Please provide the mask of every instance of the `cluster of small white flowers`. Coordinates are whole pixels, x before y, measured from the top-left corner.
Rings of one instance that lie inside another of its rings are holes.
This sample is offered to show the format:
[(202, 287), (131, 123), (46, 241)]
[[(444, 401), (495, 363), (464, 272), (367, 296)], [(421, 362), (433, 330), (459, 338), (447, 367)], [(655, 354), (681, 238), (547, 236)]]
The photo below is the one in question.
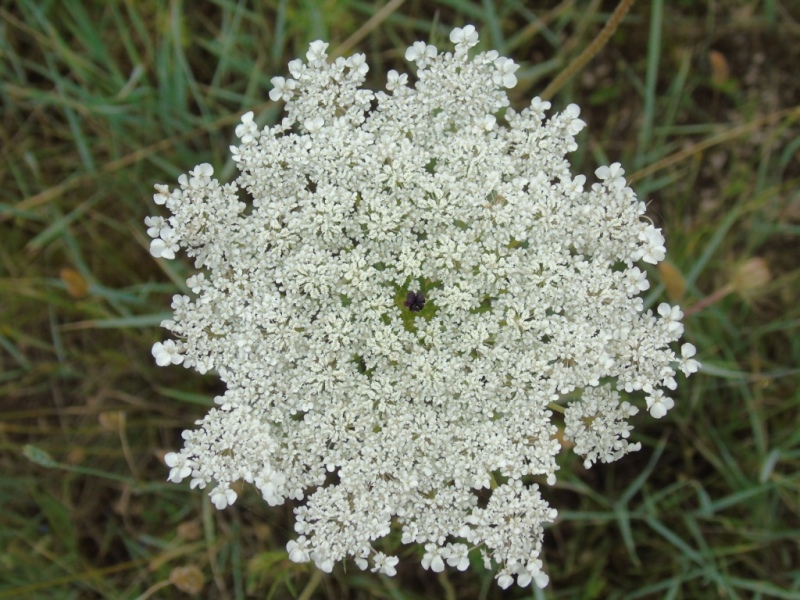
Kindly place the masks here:
[(372, 547), (397, 526), (404, 542), (424, 546), (424, 569), (467, 568), (469, 551), (479, 548), (487, 567), (496, 566), (499, 585), (547, 585), (540, 558), (544, 526), (557, 517), (534, 482), (555, 484), (559, 446), (549, 404), (572, 399), (566, 410), (566, 433), (587, 463), (615, 460), (640, 446), (626, 442), (635, 408), (617, 393), (643, 391), (650, 414), (659, 419), (673, 404), (661, 388), (674, 389), (677, 366), (688, 375), (698, 369), (692, 344), (683, 344), (681, 360), (669, 347), (682, 336), (681, 310), (662, 303), (657, 315), (645, 310), (639, 294), (650, 286), (635, 262), (656, 263), (664, 258), (664, 237), (642, 215), (644, 211), (616, 164), (596, 170), (598, 181), (587, 190), (585, 176), (572, 176), (565, 155), (577, 148), (574, 136), (584, 127), (575, 104), (546, 120), (550, 103), (536, 98), (520, 113), (511, 109), (504, 89), (516, 85), (517, 64), (495, 52), (471, 53), (479, 38), (473, 26), (453, 30), (454, 53), (417, 41), (405, 54), (416, 66), (416, 81), (391, 70), (386, 93), (360, 89), (368, 69), (363, 54), (327, 62), (325, 42), (313, 42), (305, 58), (288, 64), (292, 79), (274, 77), (271, 99), (286, 101), (287, 117), (277, 126), (259, 129), (249, 112), (235, 130), (241, 144), (231, 149), (240, 174), (234, 183), (220, 184), (207, 163), (180, 177), (176, 190), (159, 184), (154, 199), (172, 215), (146, 219), (153, 256), (172, 260), (181, 247), (204, 271), (187, 280), (194, 297), (175, 296), (174, 318), (163, 323), (178, 339), (154, 344), (153, 354), (158, 365), (179, 364), (204, 372), (215, 368), (228, 390), (194, 430), (184, 432), (185, 448), (166, 457), (171, 482), (190, 477), (193, 488), (213, 484), (212, 501), (220, 510), (237, 500), (231, 483), (242, 480), (256, 486), (270, 505), (306, 499), (296, 510), (296, 538), (286, 547), (292, 561), (314, 561), (323, 571), (349, 556), (362, 568), (394, 576), (398, 559)]
[(619, 394), (607, 386), (586, 388), (582, 394), (581, 401), (570, 405), (565, 415), (565, 438), (575, 440), (575, 453), (585, 458), (584, 465), (588, 470), (598, 459), (606, 463), (614, 462), (629, 452), (638, 451), (641, 447), (640, 443), (632, 444), (626, 441), (633, 427), (626, 420), (638, 413), (638, 409), (627, 402), (619, 403)]

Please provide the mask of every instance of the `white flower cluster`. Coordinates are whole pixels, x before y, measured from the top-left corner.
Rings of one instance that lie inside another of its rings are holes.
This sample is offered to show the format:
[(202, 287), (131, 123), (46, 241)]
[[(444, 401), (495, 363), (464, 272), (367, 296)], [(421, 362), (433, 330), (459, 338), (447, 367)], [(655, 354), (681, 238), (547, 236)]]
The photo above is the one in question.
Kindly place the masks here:
[(473, 26), (453, 30), (453, 53), (417, 41), (405, 54), (416, 66), (416, 81), (390, 70), (386, 93), (360, 89), (368, 69), (363, 54), (326, 62), (326, 43), (313, 42), (305, 58), (289, 63), (290, 79), (275, 77), (270, 98), (286, 102), (287, 117), (277, 126), (259, 129), (249, 112), (235, 130), (241, 144), (230, 149), (240, 173), (234, 183), (220, 184), (207, 163), (180, 177), (177, 190), (158, 185), (155, 200), (173, 215), (147, 218), (153, 256), (172, 259), (181, 247), (202, 271), (187, 281), (195, 297), (175, 296), (174, 319), (162, 324), (178, 338), (153, 346), (156, 362), (218, 371), (228, 390), (194, 430), (184, 431), (185, 448), (166, 457), (171, 482), (190, 477), (192, 488), (213, 485), (211, 499), (219, 510), (235, 502), (234, 481), (254, 483), (270, 505), (306, 498), (296, 511), (296, 537), (287, 548), (292, 561), (313, 561), (326, 572), (348, 556), (361, 568), (393, 575), (399, 558), (374, 550), (373, 543), (398, 528), (404, 543), (423, 546), (422, 567), (467, 569), (469, 552), (478, 548), (487, 567), (496, 567), (499, 585), (547, 585), (540, 558), (544, 525), (557, 518), (536, 484), (555, 484), (559, 444), (550, 403), (567, 402), (564, 431), (586, 463), (615, 460), (640, 446), (627, 442), (634, 408), (617, 393), (643, 391), (652, 417), (661, 418), (673, 404), (661, 388), (674, 389), (677, 365), (688, 375), (698, 369), (693, 346), (684, 343), (680, 360), (669, 347), (682, 336), (681, 310), (662, 303), (657, 315), (645, 310), (639, 294), (650, 286), (637, 261), (654, 264), (665, 258), (664, 237), (642, 216), (644, 206), (627, 186), (619, 163), (596, 170), (598, 181), (586, 189), (584, 175), (572, 176), (565, 155), (577, 148), (574, 136), (585, 126), (575, 105), (545, 120), (550, 104), (537, 98), (521, 113), (511, 109), (504, 89), (515, 86), (517, 65), (494, 52), (469, 52), (479, 39)]

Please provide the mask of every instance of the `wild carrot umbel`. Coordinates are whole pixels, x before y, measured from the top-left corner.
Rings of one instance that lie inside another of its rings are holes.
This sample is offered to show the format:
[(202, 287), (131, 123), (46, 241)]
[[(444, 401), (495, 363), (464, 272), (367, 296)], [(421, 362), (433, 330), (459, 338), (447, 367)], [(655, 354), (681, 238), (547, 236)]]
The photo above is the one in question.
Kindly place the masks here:
[(274, 77), (271, 99), (286, 101), (286, 117), (277, 125), (259, 130), (249, 112), (235, 130), (241, 144), (230, 149), (240, 172), (234, 183), (218, 183), (209, 164), (198, 165), (172, 190), (159, 184), (155, 198), (172, 216), (147, 218), (153, 256), (172, 259), (183, 249), (200, 271), (187, 281), (195, 297), (174, 296), (174, 319), (162, 323), (177, 339), (155, 344), (153, 353), (159, 365), (182, 364), (202, 372), (215, 369), (228, 388), (195, 430), (184, 431), (185, 448), (166, 457), (172, 482), (189, 477), (193, 488), (212, 485), (211, 498), (220, 510), (237, 500), (230, 483), (240, 480), (256, 485), (269, 505), (306, 499), (296, 511), (296, 538), (287, 545), (292, 561), (314, 561), (323, 571), (349, 556), (361, 568), (393, 575), (398, 561), (373, 546), (397, 524), (404, 543), (424, 545), (423, 568), (469, 567), (468, 552), (478, 547), (487, 566), (496, 566), (499, 585), (547, 585), (540, 556), (544, 525), (557, 517), (538, 487), (556, 483), (558, 443), (551, 405), (564, 403), (564, 431), (587, 465), (613, 461), (641, 446), (627, 441), (638, 402), (659, 419), (674, 405), (664, 390), (676, 389), (676, 367), (688, 375), (698, 369), (694, 346), (684, 343), (678, 357), (671, 347), (682, 336), (681, 309), (661, 303), (656, 314), (644, 310), (640, 294), (650, 286), (638, 262), (656, 264), (666, 256), (662, 233), (642, 217), (645, 207), (627, 185), (619, 163), (597, 169), (595, 184), (571, 172), (565, 155), (577, 148), (575, 137), (585, 125), (575, 104), (546, 119), (550, 103), (536, 98), (520, 113), (510, 108), (505, 89), (515, 86), (517, 64), (495, 52), (471, 53), (479, 38), (473, 26), (452, 30), (453, 53), (417, 41), (405, 54), (417, 66), (413, 86), (408, 75), (389, 71), (386, 92), (361, 89), (368, 67), (363, 54), (326, 62), (326, 42), (312, 42), (305, 60), (289, 63), (290, 78)]

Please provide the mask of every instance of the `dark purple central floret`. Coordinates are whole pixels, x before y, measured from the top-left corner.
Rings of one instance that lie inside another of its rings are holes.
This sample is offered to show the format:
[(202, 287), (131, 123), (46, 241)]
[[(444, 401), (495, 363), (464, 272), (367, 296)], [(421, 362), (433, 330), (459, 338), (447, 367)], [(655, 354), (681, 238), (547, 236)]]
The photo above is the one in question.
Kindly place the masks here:
[(417, 312), (422, 310), (425, 304), (425, 297), (422, 291), (417, 292), (409, 291), (405, 300), (404, 305), (412, 312)]

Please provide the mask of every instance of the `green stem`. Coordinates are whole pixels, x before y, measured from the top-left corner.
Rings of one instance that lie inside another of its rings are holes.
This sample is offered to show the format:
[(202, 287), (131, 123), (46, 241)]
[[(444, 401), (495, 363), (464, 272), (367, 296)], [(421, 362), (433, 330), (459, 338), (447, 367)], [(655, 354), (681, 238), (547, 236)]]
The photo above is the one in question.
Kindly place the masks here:
[(309, 600), (312, 596), (315, 590), (318, 586), (322, 579), (322, 572), (319, 568), (314, 568), (312, 575), (306, 586), (301, 594), (298, 598), (298, 600)]

